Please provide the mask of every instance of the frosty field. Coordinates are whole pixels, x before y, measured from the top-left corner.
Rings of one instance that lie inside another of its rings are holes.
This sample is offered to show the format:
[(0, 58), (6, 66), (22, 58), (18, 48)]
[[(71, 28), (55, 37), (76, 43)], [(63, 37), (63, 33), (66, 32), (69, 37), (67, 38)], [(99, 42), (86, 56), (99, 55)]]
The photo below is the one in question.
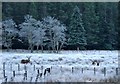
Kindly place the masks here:
[[(9, 52), (4, 52), (0, 53), (0, 83), (6, 81), (3, 75), (3, 63), (5, 63), (5, 76), (7, 76), (7, 82), (11, 81), (14, 82), (36, 82), (34, 81), (41, 82), (98, 82), (106, 79), (113, 78), (115, 77), (113, 76), (117, 76), (116, 73), (116, 68), (118, 68), (118, 51), (94, 51), (96, 50), (90, 51), (62, 51), (57, 54), (53, 53), (36, 53), (38, 52), (30, 53), (25, 51), (23, 52), (22, 50), (18, 52), (13, 51)], [(49, 75), (49, 73), (44, 76), (36, 78), (38, 73), (37, 70), (40, 70), (41, 73), (43, 73), (45, 68), (51, 68), (51, 72)], [(27, 57), (31, 56), (31, 60), (30, 58), (31, 63), (27, 64), (21, 64), (21, 60), (23, 59), (27, 59), (26, 55)], [(95, 65), (92, 65), (92, 61), (94, 60), (98, 60), (100, 63), (98, 67), (95, 63)], [(24, 74), (25, 70), (24, 68), (26, 65), (27, 75), (27, 79), (24, 79)], [(15, 77), (13, 77), (13, 71), (15, 71)], [(20, 66), (20, 70), (18, 70), (18, 65)], [(41, 66), (43, 66), (43, 69), (41, 69)], [(72, 72), (72, 68), (73, 66), (73, 70)], [(105, 68), (106, 70), (103, 69)], [(95, 67), (95, 71), (94, 69)]]

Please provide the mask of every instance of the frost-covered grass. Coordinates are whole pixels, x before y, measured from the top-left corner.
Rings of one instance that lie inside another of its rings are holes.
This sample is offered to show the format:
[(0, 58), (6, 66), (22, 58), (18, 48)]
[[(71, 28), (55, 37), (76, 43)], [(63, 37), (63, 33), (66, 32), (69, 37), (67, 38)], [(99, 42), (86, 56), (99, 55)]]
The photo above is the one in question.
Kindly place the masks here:
[[(20, 82), (25, 81), (30, 82), (35, 82), (37, 74), (37, 71), (39, 68), (40, 72), (44, 72), (44, 69), (48, 67), (52, 67), (51, 72), (51, 74), (47, 74), (46, 76), (43, 76), (36, 81), (38, 82), (46, 82), (44, 81), (51, 82), (95, 82), (93, 81), (97, 82), (106, 80), (112, 78), (114, 79), (114, 77), (116, 74), (116, 69), (118, 66), (118, 51), (94, 51), (96, 50), (90, 51), (62, 51), (57, 54), (55, 53), (48, 53), (48, 51), (44, 51), (46, 52), (42, 54), (40, 50), (39, 53), (35, 53), (38, 51), (34, 51), (34, 53), (29, 53), (29, 51), (25, 50), (10, 50), (10, 52), (2, 51), (4, 52), (0, 53), (0, 82), (5, 81), (5, 80), (3, 77), (3, 62), (5, 62), (6, 66), (5, 65), (7, 79), (9, 79), (6, 81), (11, 81)], [(25, 65), (20, 63), (20, 60), (28, 58), (25, 56), (31, 56), (31, 63)], [(27, 68), (27, 74), (28, 72), (27, 80), (23, 80), (24, 76), (25, 69), (24, 71), (24, 66), (28, 67)], [(100, 61), (100, 65), (98, 66), (96, 65), (92, 65), (92, 60), (98, 60)], [(13, 77), (13, 71), (17, 72), (15, 77)], [(104, 66), (106, 69), (106, 76), (104, 73)], [(18, 63), (20, 66), (20, 71), (18, 71)], [(94, 68), (95, 66), (96, 72), (94, 75)], [(36, 69), (34, 72), (34, 64)], [(43, 70), (41, 70), (41, 66), (43, 66)], [(72, 66), (73, 68), (73, 74), (72, 71)], [(12, 68), (11, 70), (11, 66), (12, 64)], [(83, 68), (83, 73), (82, 71)]]

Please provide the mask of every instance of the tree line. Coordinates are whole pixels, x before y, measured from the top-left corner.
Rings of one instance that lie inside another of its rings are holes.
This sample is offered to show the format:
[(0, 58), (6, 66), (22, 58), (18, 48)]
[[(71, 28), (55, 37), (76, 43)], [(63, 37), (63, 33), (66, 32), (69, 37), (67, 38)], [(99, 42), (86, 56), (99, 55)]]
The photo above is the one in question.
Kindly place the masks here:
[[(2, 13), (3, 21), (12, 19), (15, 23), (17, 25), (16, 28), (19, 32), (21, 31), (25, 31), (25, 30), (27, 26), (29, 31), (26, 32), (34, 31), (33, 30), (31, 30), (35, 28), (31, 28), (32, 26), (37, 28), (35, 29), (38, 29), (34, 33), (35, 37), (34, 35), (33, 38), (31, 34), (27, 35), (23, 35), (23, 37), (19, 34), (20, 35), (16, 35), (14, 39), (12, 39), (12, 48), (24, 48), (25, 45), (28, 48), (32, 48), (33, 44), (35, 44), (35, 45), (38, 50), (41, 45), (41, 49), (50, 49), (54, 50), (65, 49), (82, 49), (86, 50), (91, 49), (108, 49), (112, 50), (115, 49), (119, 49), (118, 44), (118, 39), (119, 41), (118, 34), (118, 29), (119, 31), (118, 22), (118, 3), (112, 2), (98, 2), (94, 2), (84, 3), (86, 2), (75, 3), (65, 2), (61, 3), (57, 2), (49, 3), (41, 2), (37, 3), (25, 2), (18, 3), (16, 2), (8, 3), (6, 2), (2, 4)], [(26, 18), (31, 18), (35, 20), (35, 24), (34, 20), (33, 23), (27, 22)], [(39, 41), (33, 43), (27, 38), (31, 39), (34, 38), (34, 41)], [(23, 47), (18, 47), (17, 45), (21, 45)], [(55, 27), (51, 26), (54, 24)], [(54, 23), (51, 25), (52, 21)], [(41, 37), (45, 37), (44, 39)], [(42, 43), (42, 39), (44, 40)], [(34, 23), (34, 26), (32, 25)], [(60, 40), (59, 42), (57, 41)]]
[[(32, 53), (33, 51), (34, 46), (36, 46), (38, 51), (40, 45), (42, 51), (43, 53), (43, 46), (46, 46), (47, 44), (48, 49), (50, 48), (55, 52), (59, 50), (61, 50), (62, 47), (66, 40), (65, 35), (66, 27), (62, 24), (56, 19), (50, 16), (48, 16), (41, 21), (39, 20), (34, 19), (31, 15), (27, 15), (25, 16), (24, 17), (25, 21), (22, 23), (18, 25), (16, 25), (16, 24), (12, 19), (6, 20), (2, 22), (3, 26), (2, 24), (3, 31), (2, 36), (3, 36), (2, 43), (5, 47), (7, 47), (8, 51), (11, 47), (12, 49), (12, 40), (15, 39), (16, 39), (22, 43), (24, 43), (23, 39), (24, 40), (28, 43), (28, 50), (31, 50)], [(19, 26), (19, 30), (17, 29)]]

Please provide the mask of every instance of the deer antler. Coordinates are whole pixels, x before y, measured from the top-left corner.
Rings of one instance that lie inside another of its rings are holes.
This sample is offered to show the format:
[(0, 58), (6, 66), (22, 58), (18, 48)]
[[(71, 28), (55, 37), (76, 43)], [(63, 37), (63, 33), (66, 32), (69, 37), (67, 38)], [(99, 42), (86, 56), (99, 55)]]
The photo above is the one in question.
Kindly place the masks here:
[(28, 56), (30, 57), (26, 56), (29, 60), (32, 56)]
[(40, 64), (40, 61), (38, 61), (38, 62), (34, 60), (34, 61), (36, 64)]

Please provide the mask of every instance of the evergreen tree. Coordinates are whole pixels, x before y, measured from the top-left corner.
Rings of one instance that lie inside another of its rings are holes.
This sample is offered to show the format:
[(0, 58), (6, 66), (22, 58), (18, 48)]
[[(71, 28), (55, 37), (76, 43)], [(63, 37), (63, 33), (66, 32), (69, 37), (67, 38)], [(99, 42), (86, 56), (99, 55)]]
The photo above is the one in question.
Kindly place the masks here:
[(13, 18), (12, 17), (13, 7), (12, 8), (11, 3), (6, 3), (8, 4), (4, 3), (2, 5), (2, 19), (4, 20)]
[(81, 15), (80, 10), (76, 5), (73, 11), (73, 13), (71, 19), (70, 25), (68, 30), (69, 34), (69, 38), (68, 39), (69, 45), (74, 45), (80, 48), (80, 49), (84, 49), (86, 44), (85, 30), (83, 26), (83, 22), (81, 16), (82, 18), (82, 13)]
[[(113, 17), (114, 18), (113, 12), (111, 11), (113, 11), (112, 7), (113, 3), (106, 3), (107, 7), (106, 8), (106, 19), (108, 26), (108, 34), (105, 35), (108, 35), (108, 39), (106, 43), (106, 44), (108, 47), (108, 49), (114, 49), (115, 44), (117, 44), (116, 38), (117, 39), (116, 35), (117, 33), (115, 29), (116, 29), (114, 21)], [(108, 42), (110, 43), (107, 43)]]
[(87, 40), (87, 45), (89, 50), (92, 46), (93, 47), (97, 48), (94, 46), (98, 45), (99, 37), (98, 38), (99, 30), (98, 22), (99, 20), (99, 16), (96, 15), (95, 8), (95, 3), (91, 2), (92, 3), (84, 3), (84, 7), (83, 16), (84, 27), (86, 31), (86, 34), (87, 38), (86, 36)]
[(118, 32), (118, 36), (117, 34), (118, 40), (117, 39), (118, 42), (118, 48), (120, 51), (120, 37), (119, 39), (120, 33), (119, 34), (120, 30), (120, 1), (118, 4), (118, 20), (117, 18), (118, 23), (117, 21), (118, 29), (117, 28)]
[[(99, 36), (99, 44), (101, 47), (101, 49), (105, 49), (105, 41), (107, 37), (106, 36), (107, 32), (108, 32), (106, 18), (106, 4), (104, 3), (100, 3), (96, 6), (98, 7), (97, 10), (98, 11), (97, 14), (99, 17), (99, 23), (98, 21), (99, 29), (100, 27), (98, 38)], [(107, 48), (107, 47), (106, 46), (106, 48)]]
[(116, 35), (114, 23), (113, 21), (111, 7), (110, 8), (111, 4), (112, 3), (99, 3), (98, 6), (99, 6), (98, 10), (98, 14), (100, 18), (99, 19), (99, 26), (100, 30), (99, 31), (99, 36), (98, 34), (99, 38), (99, 44), (101, 45), (101, 49), (113, 49), (113, 45), (115, 45), (115, 36), (116, 38), (115, 33)]
[(38, 12), (37, 7), (37, 3), (32, 2), (31, 4), (30, 2), (29, 9), (29, 15), (31, 15), (35, 18), (37, 19), (38, 17)]

